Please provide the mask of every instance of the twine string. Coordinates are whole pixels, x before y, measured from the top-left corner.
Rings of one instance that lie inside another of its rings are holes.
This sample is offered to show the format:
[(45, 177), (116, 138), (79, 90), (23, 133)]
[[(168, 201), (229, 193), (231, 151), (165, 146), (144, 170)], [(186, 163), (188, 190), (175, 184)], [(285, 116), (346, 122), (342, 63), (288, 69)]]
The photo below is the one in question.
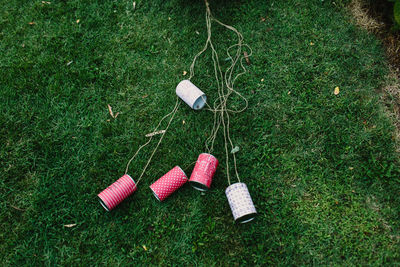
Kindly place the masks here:
[[(205, 142), (205, 146), (208, 153), (212, 153), (214, 149), (214, 144), (220, 129), (222, 128), (224, 140), (224, 145), (228, 184), (231, 185), (230, 170), (230, 157), (229, 146), (232, 152), (234, 146), (230, 134), (230, 113), (240, 113), (247, 109), (248, 105), (248, 101), (241, 93), (234, 89), (234, 84), (239, 77), (247, 72), (243, 62), (245, 58), (242, 55), (243, 49), (249, 50), (248, 57), (252, 56), (252, 50), (248, 45), (243, 43), (244, 37), (237, 29), (232, 26), (225, 24), (212, 16), (209, 6), (208, 0), (204, 0), (206, 7), (206, 16), (207, 38), (205, 44), (200, 52), (196, 54), (190, 67), (190, 73), (189, 80), (193, 78), (195, 74), (195, 65), (198, 58), (210, 47), (211, 51), (211, 56), (213, 63), (218, 96), (213, 103), (212, 107), (206, 102), (207, 110), (213, 112), (213, 126), (210, 135)], [(212, 41), (212, 21), (222, 26), (235, 33), (237, 39), (237, 43), (227, 48), (226, 52), (231, 64), (223, 73), (220, 63), (218, 53)], [(232, 94), (237, 95), (244, 103), (244, 107), (235, 109), (231, 109), (227, 107), (229, 98)], [(232, 154), (235, 176), (240, 183), (240, 179), (237, 167), (237, 161), (235, 153)], [(241, 71), (238, 74), (234, 75), (238, 65)]]
[[(207, 31), (207, 38), (203, 48), (195, 56), (190, 67), (190, 74), (188, 79), (191, 80), (195, 74), (195, 65), (198, 58), (211, 47), (211, 52), (217, 88), (218, 97), (213, 102), (212, 107), (203, 99), (207, 106), (206, 110), (213, 112), (213, 126), (210, 135), (205, 142), (206, 151), (211, 154), (214, 150), (214, 146), (219, 130), (222, 128), (224, 139), (224, 145), (228, 184), (231, 184), (229, 163), (230, 159), (229, 146), (233, 151), (234, 147), (230, 134), (230, 113), (240, 113), (247, 109), (248, 105), (248, 101), (241, 93), (234, 89), (235, 82), (239, 77), (247, 72), (242, 60), (246, 59), (242, 55), (243, 47), (246, 47), (249, 52), (248, 57), (252, 56), (252, 50), (248, 45), (243, 43), (243, 36), (237, 29), (232, 26), (223, 23), (212, 16), (209, 6), (208, 0), (204, 0), (206, 7), (206, 12), (205, 16)], [(223, 73), (220, 63), (218, 53), (212, 41), (212, 23), (213, 21), (222, 26), (235, 33), (237, 38), (237, 43), (227, 48), (226, 52), (232, 64)], [(148, 167), (154, 155), (157, 151), (177, 112), (180, 104), (178, 96), (175, 105), (172, 111), (163, 117), (159, 122), (153, 131), (153, 133), (157, 131), (164, 120), (170, 117), (169, 121), (158, 142), (141, 173), (136, 183), (139, 183)], [(233, 94), (237, 95), (244, 103), (244, 107), (236, 109), (230, 109), (227, 107), (228, 99)], [(131, 162), (137, 157), (138, 153), (152, 141), (154, 135), (152, 135), (147, 142), (140, 146), (128, 162), (124, 174), (128, 173)], [(234, 169), (237, 180), (240, 182), (240, 179), (237, 168), (237, 162), (235, 153), (232, 154)], [(238, 64), (241, 71), (233, 77)], [(193, 165), (195, 161), (183, 168), (186, 169)]]
[[(171, 116), (171, 117), (158, 142), (151, 155), (142, 171), (142, 172), (136, 183), (137, 184), (139, 183), (143, 176), (152, 159), (154, 155), (158, 149), (164, 137), (168, 130), (173, 119), (175, 115), (178, 110), (180, 103), (179, 98), (177, 97), (175, 105), (172, 111), (166, 115), (161, 119), (156, 127), (152, 132), (156, 132), (159, 128), (161, 124), (167, 117)], [(145, 144), (141, 145), (135, 153), (128, 162), (126, 167), (125, 174), (127, 174), (129, 169), (130, 164), (136, 157), (142, 148), (146, 147), (152, 140), (153, 136), (150, 137), (150, 138)]]

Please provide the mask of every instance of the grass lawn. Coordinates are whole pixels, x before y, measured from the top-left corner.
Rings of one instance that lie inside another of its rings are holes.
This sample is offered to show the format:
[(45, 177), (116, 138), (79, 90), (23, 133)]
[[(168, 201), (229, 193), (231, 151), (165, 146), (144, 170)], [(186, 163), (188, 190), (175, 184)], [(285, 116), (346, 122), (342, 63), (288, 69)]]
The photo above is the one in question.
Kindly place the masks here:
[[(233, 141), (240, 147), (238, 160), (240, 175), (249, 188), (260, 216), (253, 223), (235, 226), (224, 192), (227, 186), (222, 135), (218, 136), (215, 153), (221, 164), (214, 178), (211, 191), (202, 195), (187, 185), (160, 205), (147, 187), (175, 165), (186, 166), (204, 151), (204, 142), (212, 126), (212, 113), (205, 111), (195, 112), (183, 103), (153, 162), (133, 195), (109, 214), (98, 203), (96, 195), (122, 175), (128, 160), (162, 116), (171, 111), (175, 102), (175, 87), (189, 69), (193, 56), (203, 47), (206, 37), (203, 0), (136, 1), (136, 10), (131, 1), (52, 1), (0, 0), (0, 242), (1, 265), (181, 265), (307, 265), (391, 265), (400, 263), (400, 192), (398, 156), (395, 152), (394, 127), (379, 97), (388, 69), (381, 44), (371, 35), (353, 25), (346, 12), (331, 1), (313, 0), (293, 0), (211, 1), (212, 13), (220, 20), (237, 28), (254, 51), (249, 71), (237, 81), (237, 89), (250, 100), (247, 112), (231, 116)], [(198, 60), (194, 81), (212, 99), (217, 96), (210, 51)], [(232, 34), (214, 24), (213, 38), (226, 68), (224, 49), (234, 43)], [(157, 139), (130, 166), (132, 178), (138, 177)], [(109, 116), (107, 103), (120, 115), (115, 120)], [(340, 88), (338, 96), (333, 93), (336, 86)], [(233, 99), (232, 105), (239, 105), (238, 99)], [(77, 224), (68, 229), (66, 224)]]

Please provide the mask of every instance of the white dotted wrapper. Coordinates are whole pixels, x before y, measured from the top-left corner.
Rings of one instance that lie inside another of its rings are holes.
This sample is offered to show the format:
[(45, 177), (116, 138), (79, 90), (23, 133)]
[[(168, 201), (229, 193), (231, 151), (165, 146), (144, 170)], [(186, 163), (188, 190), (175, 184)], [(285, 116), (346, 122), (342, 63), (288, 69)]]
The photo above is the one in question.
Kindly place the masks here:
[(247, 186), (243, 183), (236, 183), (231, 185), (227, 188), (225, 192), (235, 221), (241, 223), (246, 223), (254, 219), (257, 213), (249, 192)]
[(190, 81), (188, 80), (183, 80), (177, 85), (176, 90), (176, 94), (187, 104), (193, 109), (195, 110), (199, 110), (203, 108), (206, 103), (207, 98), (205, 94), (196, 86)]

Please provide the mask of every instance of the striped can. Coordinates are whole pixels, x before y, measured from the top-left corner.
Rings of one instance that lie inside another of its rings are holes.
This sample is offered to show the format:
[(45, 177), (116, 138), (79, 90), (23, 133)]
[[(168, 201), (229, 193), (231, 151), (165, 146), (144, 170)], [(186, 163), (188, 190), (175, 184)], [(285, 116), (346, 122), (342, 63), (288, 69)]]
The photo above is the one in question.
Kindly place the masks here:
[(100, 204), (108, 211), (113, 209), (126, 198), (130, 195), (137, 190), (136, 184), (134, 180), (127, 174), (126, 174), (120, 178), (100, 193), (98, 195)]
[(188, 181), (188, 179), (186, 175), (182, 169), (178, 166), (175, 166), (175, 167), (151, 185), (150, 188), (152, 191), (154, 195), (159, 201), (163, 201), (164, 200), (168, 197), (174, 192), (182, 186)]
[(212, 180), (218, 166), (218, 162), (217, 158), (210, 154), (206, 153), (199, 154), (199, 156), (192, 173), (189, 181), (192, 187), (200, 191), (206, 191), (210, 188)]

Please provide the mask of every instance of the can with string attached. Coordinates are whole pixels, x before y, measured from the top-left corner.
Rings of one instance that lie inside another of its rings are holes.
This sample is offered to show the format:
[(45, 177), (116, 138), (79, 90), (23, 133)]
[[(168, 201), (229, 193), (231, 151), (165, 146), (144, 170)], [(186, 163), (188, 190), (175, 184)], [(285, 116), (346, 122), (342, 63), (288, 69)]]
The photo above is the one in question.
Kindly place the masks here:
[(178, 166), (176, 166), (168, 172), (151, 185), (150, 188), (152, 191), (154, 195), (160, 202), (163, 201), (182, 186), (188, 181), (188, 179), (186, 175), (182, 169)]
[(214, 175), (218, 166), (218, 162), (217, 158), (210, 154), (206, 153), (203, 153), (199, 155), (189, 181), (192, 187), (200, 191), (205, 191), (209, 190)]
[(120, 178), (100, 193), (98, 195), (100, 204), (108, 211), (112, 210), (126, 198), (138, 189), (135, 182), (128, 174), (126, 174)]
[(195, 110), (199, 110), (203, 108), (206, 103), (207, 98), (205, 94), (195, 85), (190, 81), (188, 80), (183, 80), (177, 85), (176, 90), (176, 94), (187, 104), (193, 109)]
[(257, 213), (246, 184), (240, 182), (231, 185), (226, 189), (225, 193), (227, 197), (235, 222), (242, 223), (246, 223), (253, 220)]

